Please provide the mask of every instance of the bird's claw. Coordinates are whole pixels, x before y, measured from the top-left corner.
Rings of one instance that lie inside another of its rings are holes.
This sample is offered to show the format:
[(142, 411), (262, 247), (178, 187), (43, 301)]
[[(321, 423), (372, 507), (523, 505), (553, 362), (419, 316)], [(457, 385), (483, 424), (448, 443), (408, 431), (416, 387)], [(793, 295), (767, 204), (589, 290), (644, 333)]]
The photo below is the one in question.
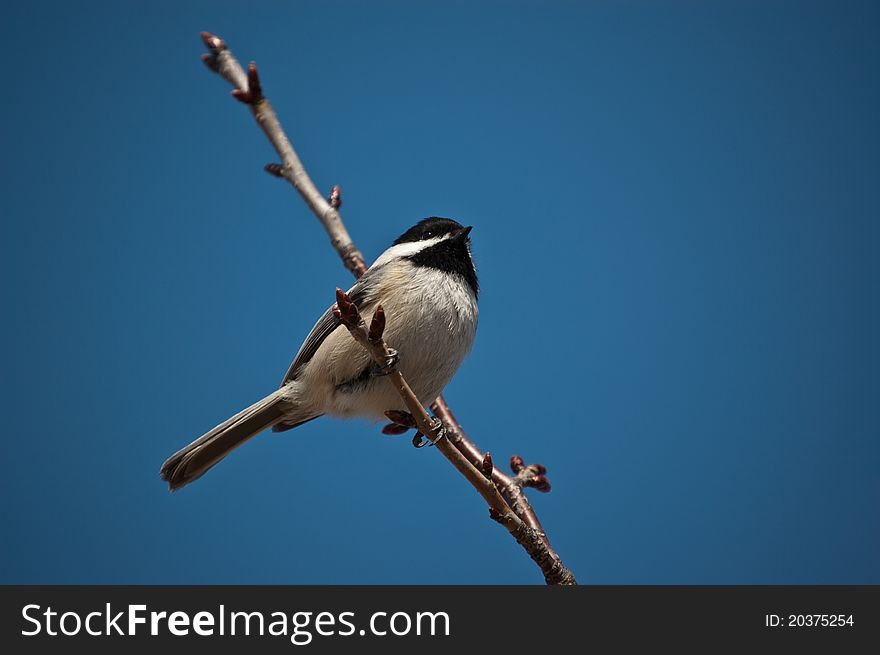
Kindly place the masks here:
[(389, 347), (387, 350), (387, 355), (384, 364), (381, 369), (381, 375), (388, 375), (396, 371), (400, 358), (398, 352), (394, 349)]
[(423, 435), (421, 432), (417, 432), (412, 441), (413, 447), (420, 448), (426, 446), (435, 446), (445, 435), (445, 429), (441, 421), (435, 417), (432, 420), (432, 427), (429, 435)]

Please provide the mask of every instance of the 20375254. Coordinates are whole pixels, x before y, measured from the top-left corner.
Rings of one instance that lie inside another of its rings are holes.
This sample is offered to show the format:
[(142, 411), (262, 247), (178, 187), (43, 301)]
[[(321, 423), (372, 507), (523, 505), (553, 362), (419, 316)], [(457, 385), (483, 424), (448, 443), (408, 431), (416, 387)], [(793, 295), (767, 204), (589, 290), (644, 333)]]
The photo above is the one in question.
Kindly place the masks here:
[(765, 627), (854, 627), (854, 619), (853, 614), (774, 614), (764, 614)]

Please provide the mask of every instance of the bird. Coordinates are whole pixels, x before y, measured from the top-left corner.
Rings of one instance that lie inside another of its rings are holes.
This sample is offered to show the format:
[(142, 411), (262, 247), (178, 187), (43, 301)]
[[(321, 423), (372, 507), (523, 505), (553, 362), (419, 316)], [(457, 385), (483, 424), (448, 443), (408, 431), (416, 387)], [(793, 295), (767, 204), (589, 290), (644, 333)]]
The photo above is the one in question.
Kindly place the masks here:
[[(348, 291), (348, 295), (367, 322), (380, 304), (386, 314), (385, 342), (397, 352), (398, 367), (419, 399), (428, 403), (440, 395), (471, 349), (477, 329), (479, 284), (471, 250), (470, 227), (448, 218), (429, 216), (405, 231), (383, 252)], [(323, 313), (305, 339), (277, 390), (231, 417), (166, 459), (161, 468), (160, 475), (173, 492), (196, 480), (235, 449), (265, 430), (280, 432), (290, 430), (322, 416), (382, 420), (388, 410), (406, 411), (406, 405), (364, 348), (352, 338), (330, 307)]]

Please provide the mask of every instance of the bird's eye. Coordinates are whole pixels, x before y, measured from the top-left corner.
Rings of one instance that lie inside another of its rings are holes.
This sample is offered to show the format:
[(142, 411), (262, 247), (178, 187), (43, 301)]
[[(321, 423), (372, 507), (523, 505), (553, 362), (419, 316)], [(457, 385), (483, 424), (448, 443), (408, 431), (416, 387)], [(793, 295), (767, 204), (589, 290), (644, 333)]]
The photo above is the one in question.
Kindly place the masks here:
[(424, 233), (424, 237), (426, 238), (430, 238), (433, 234), (431, 231), (427, 231)]

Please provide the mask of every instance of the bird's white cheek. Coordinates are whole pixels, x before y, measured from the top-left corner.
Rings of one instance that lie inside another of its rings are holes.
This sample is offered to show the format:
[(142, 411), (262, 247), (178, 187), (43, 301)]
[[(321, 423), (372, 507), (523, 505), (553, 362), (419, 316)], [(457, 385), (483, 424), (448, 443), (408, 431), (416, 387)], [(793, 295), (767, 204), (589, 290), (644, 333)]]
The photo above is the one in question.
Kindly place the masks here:
[(401, 259), (411, 256), (423, 249), (440, 242), (443, 238), (435, 238), (421, 241), (401, 243), (390, 247), (379, 256), (371, 266), (372, 269), (387, 264), (396, 259)]

